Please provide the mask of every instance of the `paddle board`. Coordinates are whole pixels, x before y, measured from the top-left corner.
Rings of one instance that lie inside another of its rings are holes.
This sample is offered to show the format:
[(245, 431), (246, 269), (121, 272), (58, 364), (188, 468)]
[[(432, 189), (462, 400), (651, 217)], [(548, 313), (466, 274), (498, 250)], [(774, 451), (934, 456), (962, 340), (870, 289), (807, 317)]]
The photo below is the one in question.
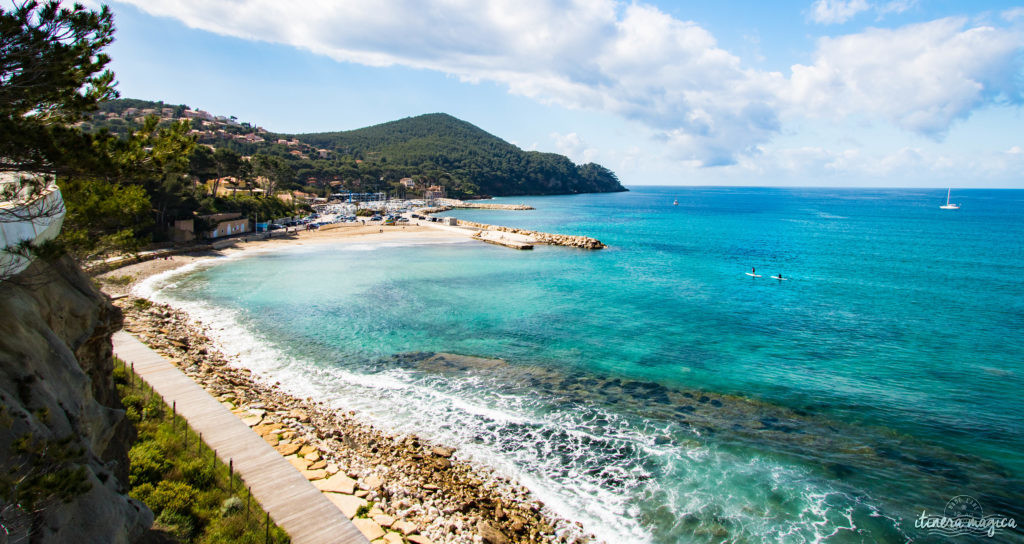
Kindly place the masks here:
[(789, 279), (787, 278), (782, 278), (775, 276), (771, 276), (771, 279), (775, 279), (781, 281), (786, 281)]
[(746, 275), (757, 278), (758, 278), (763, 276), (751, 273), (746, 273)]

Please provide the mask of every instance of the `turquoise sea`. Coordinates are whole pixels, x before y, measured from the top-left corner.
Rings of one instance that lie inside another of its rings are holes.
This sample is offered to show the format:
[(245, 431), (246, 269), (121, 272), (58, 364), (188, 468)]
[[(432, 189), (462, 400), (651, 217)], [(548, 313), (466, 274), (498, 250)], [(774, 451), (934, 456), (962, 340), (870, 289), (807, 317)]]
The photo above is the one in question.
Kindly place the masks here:
[[(227, 352), (296, 393), (314, 396), (397, 432), (411, 432), (459, 447), (459, 455), (493, 467), (531, 488), (552, 509), (609, 542), (944, 542), (950, 539), (914, 526), (921, 513), (940, 516), (953, 496), (971, 496), (987, 515), (1024, 519), (1024, 190), (953, 190), (961, 210), (941, 210), (945, 189), (634, 188), (628, 193), (496, 199), (533, 205), (534, 211), (458, 210), (460, 219), (596, 237), (610, 246), (601, 252), (544, 246), (525, 252), (475, 242), (358, 244), (311, 246), (224, 259), (150, 282), (149, 295), (185, 308), (210, 325)], [(976, 541), (1024, 541), (1020, 528)]]

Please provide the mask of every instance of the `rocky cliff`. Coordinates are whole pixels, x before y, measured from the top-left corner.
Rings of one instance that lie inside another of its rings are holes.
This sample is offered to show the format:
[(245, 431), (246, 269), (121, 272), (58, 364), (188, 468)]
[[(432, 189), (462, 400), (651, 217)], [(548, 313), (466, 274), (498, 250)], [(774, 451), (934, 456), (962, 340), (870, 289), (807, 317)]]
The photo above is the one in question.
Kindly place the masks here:
[(0, 524), (0, 542), (15, 542), (66, 543), (126, 543), (136, 541), (152, 524), (152, 514), (146, 507), (127, 497), (128, 450), (135, 432), (125, 418), (112, 379), (111, 334), (122, 327), (122, 313), (91, 285), (90, 281), (68, 257), (49, 262), (40, 259), (16, 277), (0, 283)]

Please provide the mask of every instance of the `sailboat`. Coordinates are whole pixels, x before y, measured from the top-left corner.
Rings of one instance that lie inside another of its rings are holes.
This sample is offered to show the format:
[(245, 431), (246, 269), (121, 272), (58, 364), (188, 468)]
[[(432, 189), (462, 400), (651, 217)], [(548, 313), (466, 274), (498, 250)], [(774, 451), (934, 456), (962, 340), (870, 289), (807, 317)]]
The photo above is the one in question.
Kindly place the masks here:
[(945, 205), (940, 206), (941, 209), (947, 209), (954, 210), (960, 208), (960, 204), (954, 204), (950, 203), (950, 194), (951, 188), (947, 188), (947, 200)]

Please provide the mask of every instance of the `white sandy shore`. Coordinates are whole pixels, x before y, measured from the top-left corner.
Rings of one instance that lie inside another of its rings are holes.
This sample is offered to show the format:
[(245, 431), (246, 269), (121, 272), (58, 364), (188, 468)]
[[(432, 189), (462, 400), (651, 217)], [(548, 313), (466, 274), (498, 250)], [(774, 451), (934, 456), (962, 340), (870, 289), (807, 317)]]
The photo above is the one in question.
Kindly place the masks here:
[(218, 250), (198, 251), (194, 253), (167, 256), (128, 265), (96, 276), (106, 293), (112, 296), (126, 295), (140, 282), (154, 275), (170, 271), (195, 262), (247, 252), (259, 252), (298, 247), (331, 244), (364, 243), (423, 243), (456, 242), (468, 240), (479, 230), (428, 223), (421, 225), (413, 224), (403, 226), (390, 226), (354, 224), (350, 225), (333, 225), (316, 230), (284, 233), (276, 231), (270, 239), (253, 239), (247, 242), (244, 237), (237, 239), (234, 244)]

